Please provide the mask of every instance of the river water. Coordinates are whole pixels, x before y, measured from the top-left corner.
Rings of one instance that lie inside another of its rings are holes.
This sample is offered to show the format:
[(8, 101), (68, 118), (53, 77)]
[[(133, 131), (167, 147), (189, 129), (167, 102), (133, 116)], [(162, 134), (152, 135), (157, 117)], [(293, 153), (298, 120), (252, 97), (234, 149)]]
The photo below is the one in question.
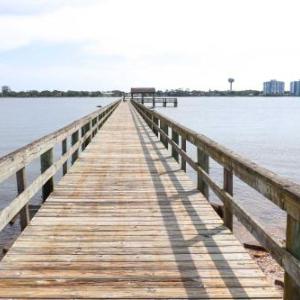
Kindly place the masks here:
[[(177, 108), (169, 107), (156, 109), (186, 126), (208, 136), (223, 145), (269, 169), (300, 184), (300, 98), (248, 98), (196, 97), (194, 98), (179, 98), (179, 104)], [(6, 154), (95, 110), (97, 105), (106, 105), (115, 99), (112, 98), (27, 98), (23, 99), (11, 98), (0, 98), (0, 156)], [(234, 186), (234, 194), (253, 214), (257, 220), (269, 227), (272, 232), (280, 238), (284, 236), (285, 214), (240, 181), (235, 179)], [(0, 208), (6, 206), (16, 193), (15, 189), (14, 178), (0, 185)], [(222, 179), (222, 168), (212, 161), (211, 166), (211, 174), (221, 185)], [(28, 168), (30, 182), (39, 174), (38, 161)], [(16, 227), (11, 227), (5, 235), (0, 234), (0, 246), (6, 238), (16, 231)], [(191, 155), (195, 157), (195, 149), (189, 145), (188, 150)], [(195, 180), (195, 174), (189, 169), (188, 174)], [(33, 201), (39, 202), (41, 195), (37, 195)], [(212, 194), (210, 198), (216, 201), (216, 197)], [(58, 154), (61, 149), (57, 149)]]
[[(257, 97), (245, 98), (235, 97), (231, 98), (225, 97), (196, 97), (194, 98), (180, 98), (178, 108), (157, 108), (158, 111), (176, 120), (183, 125), (207, 136), (230, 149), (277, 173), (300, 184), (300, 98), (269, 98)], [(260, 223), (264, 224), (271, 233), (279, 239), (283, 239), (285, 231), (285, 225), (286, 215), (274, 205), (262, 197), (256, 192), (235, 178), (234, 185), (234, 194), (256, 218)], [(222, 184), (222, 168), (212, 161), (210, 171), (213, 177)], [(195, 147), (189, 147), (190, 154), (195, 157)], [(195, 175), (190, 169), (189, 174), (195, 179)], [(215, 201), (216, 197), (212, 194), (210, 198)]]

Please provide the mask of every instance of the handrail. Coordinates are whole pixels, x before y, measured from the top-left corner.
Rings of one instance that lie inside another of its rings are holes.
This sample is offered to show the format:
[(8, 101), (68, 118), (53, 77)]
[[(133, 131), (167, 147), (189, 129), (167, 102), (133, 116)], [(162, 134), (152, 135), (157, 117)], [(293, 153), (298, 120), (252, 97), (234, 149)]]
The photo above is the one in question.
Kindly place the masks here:
[[(72, 164), (75, 162), (79, 154), (80, 146), (83, 151), (93, 138), (102, 125), (113, 112), (120, 102), (118, 100), (84, 117), (79, 119), (64, 127), (6, 155), (0, 159), (0, 183), (4, 181), (11, 176), (16, 174), (16, 180), (18, 191), (18, 196), (9, 203), (5, 208), (0, 211), (0, 231), (8, 224), (20, 214), (21, 229), (23, 230), (28, 224), (30, 219), (28, 205), (31, 198), (42, 188), (43, 198), (44, 202), (53, 190), (54, 183), (53, 177), (62, 166), (64, 176), (67, 172), (68, 168), (67, 163), (68, 159), (72, 157)], [(29, 186), (26, 186), (26, 166), (34, 160), (40, 157), (41, 173)], [(62, 149), (62, 156), (55, 162), (53, 162), (53, 148), (57, 143), (61, 143)], [(71, 142), (71, 146), (68, 150), (68, 138)]]
[[(198, 188), (208, 199), (208, 188), (212, 189), (224, 204), (223, 211), (225, 225), (232, 230), (233, 215), (235, 215), (241, 222), (272, 255), (277, 262), (282, 265), (286, 272), (285, 281), (285, 299), (297, 299), (288, 296), (300, 292), (300, 185), (283, 178), (272, 172), (222, 146), (205, 136), (185, 127), (160, 113), (150, 109), (136, 101), (131, 101), (133, 105), (153, 131), (160, 139), (166, 147), (170, 144), (172, 148), (172, 155), (179, 163), (179, 155), (181, 159), (182, 170), (186, 170), (186, 162), (198, 173)], [(259, 224), (233, 196), (233, 175), (235, 175), (248, 185), (270, 200), (283, 210), (287, 211), (287, 224), (286, 247), (282, 246), (264, 229), (263, 225)], [(224, 167), (223, 187), (220, 187), (209, 175), (209, 158), (213, 159)], [(186, 140), (197, 147), (197, 160), (196, 162), (186, 153)], [(169, 127), (172, 131), (172, 137), (169, 136)], [(181, 138), (181, 147), (179, 144), (179, 135)]]
[(142, 104), (149, 103), (150, 103), (154, 106), (159, 103), (164, 105), (162, 106), (166, 107), (167, 105), (168, 104), (173, 104), (175, 108), (176, 107), (178, 106), (178, 101), (176, 97), (157, 97), (155, 96), (151, 97), (147, 97), (143, 96), (141, 97), (128, 97), (124, 99), (126, 99), (135, 101)]

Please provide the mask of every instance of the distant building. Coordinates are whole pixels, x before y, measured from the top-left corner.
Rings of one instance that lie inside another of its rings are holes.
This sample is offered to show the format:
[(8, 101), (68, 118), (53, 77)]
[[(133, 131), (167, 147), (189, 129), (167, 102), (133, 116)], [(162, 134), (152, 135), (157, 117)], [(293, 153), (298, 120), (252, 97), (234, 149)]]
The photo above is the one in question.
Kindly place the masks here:
[(300, 96), (300, 80), (296, 81), (294, 81), (290, 83), (290, 95), (295, 96)]
[(156, 92), (155, 88), (151, 87), (138, 87), (134, 88), (131, 88), (130, 94), (131, 92), (131, 98), (133, 98), (135, 96), (139, 96), (143, 98), (146, 96), (149, 96), (154, 97)]
[(9, 93), (10, 91), (11, 93), (11, 90), (9, 86), (5, 85), (6, 86), (2, 86), (2, 92), (4, 95)]
[(263, 87), (263, 94), (267, 96), (270, 95), (284, 95), (285, 89), (285, 83), (281, 81), (274, 80), (270, 80), (272, 81), (264, 82)]

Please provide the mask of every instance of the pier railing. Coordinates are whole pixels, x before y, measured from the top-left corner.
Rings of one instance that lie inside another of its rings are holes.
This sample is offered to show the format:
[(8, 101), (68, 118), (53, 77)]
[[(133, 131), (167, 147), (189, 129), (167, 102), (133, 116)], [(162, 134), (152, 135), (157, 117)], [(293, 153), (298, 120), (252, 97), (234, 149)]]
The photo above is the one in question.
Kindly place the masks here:
[(175, 97), (135, 97), (131, 98), (127, 98), (142, 104), (152, 104), (153, 108), (154, 107), (158, 104), (160, 104), (164, 107), (167, 107), (169, 103), (175, 107), (179, 106), (178, 105), (178, 99)]
[[(181, 168), (186, 172), (186, 162), (197, 172), (197, 185), (199, 190), (208, 198), (209, 188), (214, 192), (223, 203), (223, 212), (224, 224), (232, 230), (233, 216), (235, 216), (272, 255), (275, 260), (285, 269), (285, 299), (300, 299), (300, 185), (287, 180), (222, 146), (205, 136), (185, 127), (169, 118), (144, 106), (136, 101), (131, 102), (137, 110), (154, 132), (160, 139), (167, 149), (170, 144), (173, 157), (181, 164)], [(249, 186), (257, 191), (287, 213), (286, 245), (284, 247), (266, 231), (263, 225), (259, 224), (233, 196), (233, 176), (237, 177)], [(211, 158), (224, 167), (223, 186), (221, 186), (212, 179), (209, 174), (209, 158)], [(197, 162), (187, 154), (186, 147), (187, 141), (197, 147)]]
[[(93, 138), (102, 125), (120, 103), (116, 101), (66, 126), (61, 129), (43, 137), (1, 158), (0, 159), (0, 183), (15, 175), (18, 195), (4, 208), (0, 212), (0, 231), (20, 214), (20, 223), (22, 231), (26, 227), (30, 220), (28, 203), (37, 192), (42, 188), (42, 194), (44, 202), (53, 190), (54, 186), (54, 176), (62, 167), (62, 175), (66, 174), (68, 170), (68, 160), (71, 159), (71, 165), (78, 159), (80, 148), (82, 152)], [(38, 157), (40, 160), (41, 174), (29, 185), (27, 185), (26, 178), (26, 167)], [(61, 143), (61, 156), (58, 160), (54, 162), (54, 147)]]

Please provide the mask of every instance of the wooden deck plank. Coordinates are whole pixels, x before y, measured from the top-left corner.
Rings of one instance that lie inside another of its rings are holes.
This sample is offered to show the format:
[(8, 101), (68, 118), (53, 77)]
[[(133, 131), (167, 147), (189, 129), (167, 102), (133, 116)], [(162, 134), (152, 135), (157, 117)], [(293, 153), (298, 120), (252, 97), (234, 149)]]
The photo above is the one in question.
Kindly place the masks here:
[(29, 226), (23, 232), (0, 264), (0, 299), (69, 299), (73, 298), (88, 299), (255, 299), (281, 299), (281, 293), (274, 288), (245, 250), (223, 223), (203, 196), (147, 126), (129, 103), (121, 103), (67, 174), (59, 183), (55, 190), (36, 215)]

